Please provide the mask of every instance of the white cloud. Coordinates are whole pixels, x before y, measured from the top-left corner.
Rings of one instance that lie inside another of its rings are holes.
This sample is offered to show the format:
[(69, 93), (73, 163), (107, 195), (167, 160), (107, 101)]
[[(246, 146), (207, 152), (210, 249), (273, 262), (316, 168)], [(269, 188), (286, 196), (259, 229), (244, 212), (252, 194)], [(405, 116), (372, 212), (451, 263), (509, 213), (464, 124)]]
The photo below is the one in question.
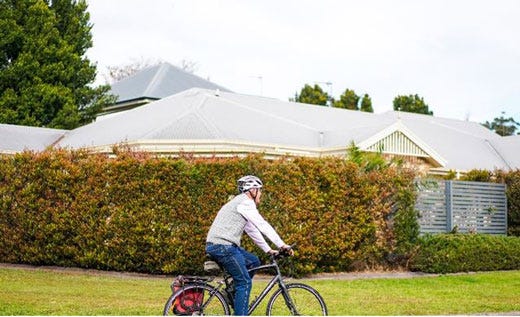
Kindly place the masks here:
[(260, 94), (286, 100), (306, 83), (332, 82), (333, 93), (336, 97), (347, 88), (371, 95), (376, 113), (391, 110), (393, 97), (404, 94), (420, 94), (437, 116), (471, 120), (481, 122), (499, 116), (501, 111), (520, 120), (520, 44), (517, 33), (520, 28), (520, 2), (513, 0), (479, 1), (460, 0), (456, 1), (397, 0), (335, 1), (249, 1), (227, 0), (218, 1), (186, 0), (87, 0), (93, 24), (94, 47), (89, 51), (89, 57), (99, 65), (98, 70), (103, 71), (105, 67), (126, 63), (139, 57), (164, 60), (174, 63), (186, 58), (197, 63), (199, 75), (241, 93)]

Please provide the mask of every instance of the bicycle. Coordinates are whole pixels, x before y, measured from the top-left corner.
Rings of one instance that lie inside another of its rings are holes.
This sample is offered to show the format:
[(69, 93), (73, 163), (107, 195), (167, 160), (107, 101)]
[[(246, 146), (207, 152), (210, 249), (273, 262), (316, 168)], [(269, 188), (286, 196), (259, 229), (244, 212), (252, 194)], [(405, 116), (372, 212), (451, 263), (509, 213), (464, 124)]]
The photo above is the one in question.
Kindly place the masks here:
[[(166, 302), (163, 313), (165, 315), (231, 315), (233, 303), (232, 277), (220, 268), (215, 261), (205, 261), (205, 271), (215, 276), (180, 276), (184, 280), (182, 286), (172, 284), (172, 294)], [(302, 283), (285, 283), (278, 264), (278, 260), (287, 256), (287, 253), (280, 251), (279, 253), (270, 256), (270, 263), (248, 270), (252, 272), (273, 270), (276, 274), (262, 291), (249, 305), (248, 315), (252, 314), (272, 290), (278, 286), (267, 303), (266, 315), (327, 315), (327, 307), (321, 295), (314, 288)], [(211, 284), (220, 272), (224, 272), (223, 279), (216, 282), (216, 286)]]

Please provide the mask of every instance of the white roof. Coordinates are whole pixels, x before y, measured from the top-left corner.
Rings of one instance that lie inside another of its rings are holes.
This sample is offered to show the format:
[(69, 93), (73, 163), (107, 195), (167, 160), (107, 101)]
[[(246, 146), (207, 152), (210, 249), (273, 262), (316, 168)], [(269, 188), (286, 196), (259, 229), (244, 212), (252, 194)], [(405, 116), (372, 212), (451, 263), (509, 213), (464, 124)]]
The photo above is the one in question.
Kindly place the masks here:
[(491, 147), (496, 150), (497, 154), (501, 156), (511, 169), (516, 169), (520, 168), (520, 135), (516, 135), (512, 136), (502, 137), (491, 141), (490, 144)]
[(194, 87), (209, 89), (219, 89), (223, 91), (229, 91), (228, 89), (211, 82), (193, 74), (185, 71), (168, 63), (161, 63), (142, 70), (133, 75), (123, 79), (111, 85), (111, 89), (109, 93), (117, 96), (117, 103), (121, 103), (144, 98), (153, 99), (160, 99)]
[(346, 149), (352, 141), (363, 149), (373, 148), (383, 140), (399, 133), (400, 139), (410, 143), (403, 146), (410, 147), (432, 160), (440, 167), (457, 170), (482, 169), (502, 169), (519, 168), (520, 142), (518, 137), (503, 138), (477, 123), (395, 111), (378, 114), (281, 101), (276, 99), (194, 88), (125, 112), (119, 115), (78, 128), (69, 132), (58, 142), (59, 146), (75, 148), (112, 145), (124, 142), (163, 142), (177, 140), (185, 143), (206, 141), (221, 142), (246, 142), (259, 145), (272, 145), (327, 152), (331, 149)]
[(4, 124), (0, 124), (0, 153), (14, 153), (26, 150), (41, 151), (60, 139), (67, 131), (63, 130), (34, 127), (23, 126)]
[[(372, 114), (353, 111), (280, 101), (276, 99), (221, 92), (217, 97), (214, 90), (191, 89), (180, 93), (125, 112), (115, 117), (81, 127), (70, 132), (59, 144), (63, 146), (79, 147), (114, 144), (128, 140), (159, 139), (217, 139), (236, 140), (275, 144), (314, 147), (342, 146), (351, 141), (350, 137), (338, 132), (349, 127), (364, 126), (359, 123), (369, 120), (376, 124)], [(356, 134), (368, 134), (365, 130)]]

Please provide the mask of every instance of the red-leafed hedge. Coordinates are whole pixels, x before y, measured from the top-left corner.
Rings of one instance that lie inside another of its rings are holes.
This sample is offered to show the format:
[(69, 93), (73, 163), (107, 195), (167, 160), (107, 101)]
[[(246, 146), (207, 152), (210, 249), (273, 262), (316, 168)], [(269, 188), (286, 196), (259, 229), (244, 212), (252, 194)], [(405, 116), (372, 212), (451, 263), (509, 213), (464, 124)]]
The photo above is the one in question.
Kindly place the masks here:
[[(402, 258), (414, 243), (418, 233), (414, 204), (413, 173), (402, 169), (391, 167), (369, 171), (351, 162), (334, 158), (319, 159), (301, 158), (266, 160), (258, 156), (220, 159), (170, 158), (154, 158), (141, 153), (122, 152), (115, 158), (75, 151), (56, 150), (37, 153), (28, 152), (0, 158), (0, 262), (83, 267), (110, 270), (161, 273), (202, 273), (206, 233), (217, 211), (236, 191), (235, 180), (245, 174), (255, 174), (262, 178), (266, 185), (260, 210), (287, 243), (298, 243), (295, 261), (296, 274), (341, 271), (384, 265)], [(245, 248), (254, 249), (248, 238), (244, 238)]]

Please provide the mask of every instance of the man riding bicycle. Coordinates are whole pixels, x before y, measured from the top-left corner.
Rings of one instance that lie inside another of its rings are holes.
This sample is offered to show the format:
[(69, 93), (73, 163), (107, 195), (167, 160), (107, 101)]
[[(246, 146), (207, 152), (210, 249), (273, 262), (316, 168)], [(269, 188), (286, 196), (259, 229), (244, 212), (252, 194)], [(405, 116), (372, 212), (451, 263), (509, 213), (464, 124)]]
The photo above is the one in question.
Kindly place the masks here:
[(260, 266), (260, 261), (258, 257), (240, 247), (244, 230), (265, 253), (276, 253), (265, 240), (264, 235), (279, 248), (288, 250), (290, 255), (294, 254), (290, 248), (280, 237), (274, 229), (260, 214), (257, 208), (261, 198), (263, 183), (257, 176), (247, 175), (238, 180), (238, 189), (240, 194), (221, 207), (210, 228), (206, 242), (206, 252), (233, 277), (235, 287), (234, 306), (235, 315), (247, 315), (250, 293), (252, 285), (252, 276), (248, 273), (248, 269)]

